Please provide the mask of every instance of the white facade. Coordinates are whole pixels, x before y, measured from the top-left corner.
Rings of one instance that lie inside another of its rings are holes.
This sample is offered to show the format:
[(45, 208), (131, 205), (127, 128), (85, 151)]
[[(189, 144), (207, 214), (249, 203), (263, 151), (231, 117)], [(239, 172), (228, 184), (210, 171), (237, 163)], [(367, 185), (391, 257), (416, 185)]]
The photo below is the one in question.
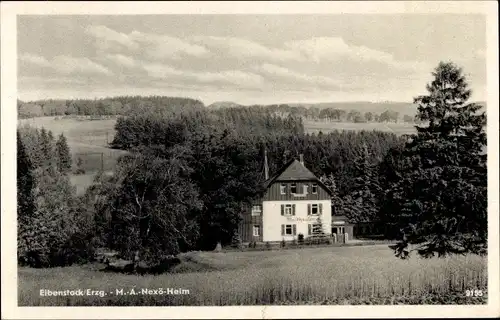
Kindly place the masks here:
[[(262, 233), (264, 242), (269, 241), (290, 241), (297, 238), (301, 232), (306, 239), (309, 235), (309, 225), (317, 224), (318, 217), (320, 216), (325, 234), (331, 234), (332, 217), (331, 206), (331, 200), (292, 200), (288, 201), (264, 201), (262, 213)], [(281, 205), (295, 205), (295, 215), (281, 215)], [(322, 206), (321, 215), (308, 215), (308, 205), (315, 205)], [(282, 225), (286, 225), (287, 231), (291, 229), (295, 229), (295, 234), (282, 234)]]

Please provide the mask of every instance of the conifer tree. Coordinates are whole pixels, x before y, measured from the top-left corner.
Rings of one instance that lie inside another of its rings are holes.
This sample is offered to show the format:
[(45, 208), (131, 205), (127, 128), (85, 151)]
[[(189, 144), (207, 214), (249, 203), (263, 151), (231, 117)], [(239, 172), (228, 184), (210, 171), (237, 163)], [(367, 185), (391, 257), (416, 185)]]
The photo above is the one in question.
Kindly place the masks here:
[(66, 139), (64, 135), (62, 134), (61, 134), (58, 139), (56, 143), (57, 167), (59, 171), (60, 172), (64, 174), (70, 172), (72, 164), (72, 161), (68, 144)]
[(50, 165), (53, 160), (53, 155), (51, 141), (50, 139), (52, 135), (44, 128), (42, 127), (40, 131), (40, 136), (39, 141), (40, 145), (40, 149), (42, 160), (42, 166), (47, 169), (51, 166)]
[(360, 154), (356, 158), (354, 163), (355, 177), (352, 182), (350, 189), (344, 200), (344, 212), (351, 222), (366, 222), (375, 220), (378, 212), (378, 200), (377, 195), (380, 193), (381, 189), (379, 184), (375, 165), (370, 161), (372, 157), (365, 142), (362, 146)]
[(321, 176), (320, 180), (331, 192), (332, 210), (332, 214), (336, 215), (340, 215), (344, 214), (343, 200), (340, 196), (338, 188), (335, 179), (334, 175), (331, 172), (330, 174)]
[(395, 224), (395, 228), (402, 231), (401, 240), (394, 248), (398, 256), (404, 258), (410, 254), (409, 245), (418, 245), (417, 252), (424, 257), (439, 256), (456, 253), (485, 253), (487, 236), (487, 195), (486, 156), (485, 152), (486, 134), (484, 130), (486, 119), (484, 112), (480, 112), (481, 106), (474, 103), (466, 103), (472, 94), (461, 68), (452, 63), (441, 62), (433, 73), (434, 79), (427, 87), (428, 94), (415, 98), (414, 101), (418, 106), (417, 118), (425, 123), (417, 126), (417, 133), (411, 137), (401, 155), (401, 159), (405, 164), (399, 178), (389, 189), (384, 198), (384, 210)]
[(19, 131), (17, 131), (17, 210), (18, 218), (22, 216), (31, 216), (35, 210), (35, 206), (33, 192), (35, 181), (33, 172), (34, 168), (32, 163), (29, 157)]

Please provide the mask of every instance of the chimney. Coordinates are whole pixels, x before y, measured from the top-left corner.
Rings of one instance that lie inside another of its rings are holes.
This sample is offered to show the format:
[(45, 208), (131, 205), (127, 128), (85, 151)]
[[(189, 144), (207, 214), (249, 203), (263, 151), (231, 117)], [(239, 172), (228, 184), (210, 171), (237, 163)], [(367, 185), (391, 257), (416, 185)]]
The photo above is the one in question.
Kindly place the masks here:
[(299, 160), (302, 165), (304, 165), (303, 154), (300, 154), (299, 156)]
[(265, 180), (268, 180), (269, 178), (269, 171), (267, 155), (267, 151), (265, 148), (264, 153), (264, 166)]

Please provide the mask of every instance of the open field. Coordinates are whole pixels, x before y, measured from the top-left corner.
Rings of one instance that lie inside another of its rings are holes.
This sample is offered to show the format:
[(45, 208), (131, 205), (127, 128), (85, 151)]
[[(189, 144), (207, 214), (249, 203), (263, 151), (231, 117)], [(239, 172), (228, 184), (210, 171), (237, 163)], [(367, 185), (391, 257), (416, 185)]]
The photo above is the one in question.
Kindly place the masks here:
[(81, 175), (72, 175), (71, 180), (80, 195), (91, 183), (96, 172), (100, 170), (109, 171), (113, 171), (117, 159), (126, 152), (119, 150), (115, 150), (108, 148), (108, 142), (111, 142), (114, 136), (114, 132), (115, 119), (97, 120), (57, 119), (55, 117), (38, 117), (40, 118), (22, 119), (17, 120), (19, 125), (27, 124), (37, 128), (45, 128), (52, 131), (55, 137), (62, 133), (66, 136), (73, 160), (73, 166), (75, 169), (79, 157), (83, 160), (81, 167), (85, 170), (85, 174)]
[(330, 122), (318, 121), (304, 120), (304, 125), (306, 132), (311, 133), (317, 133), (320, 131), (327, 133), (333, 130), (351, 130), (356, 131), (365, 130), (370, 131), (375, 130), (387, 132), (392, 132), (398, 135), (407, 134), (411, 134), (416, 133), (415, 124), (401, 122), (397, 123), (378, 123), (374, 122), (366, 123), (337, 122)]
[[(398, 260), (386, 245), (358, 247), (329, 247), (274, 251), (223, 252), (192, 252), (180, 255), (182, 263), (173, 270), (177, 273), (143, 276), (105, 273), (89, 266), (76, 266), (63, 268), (43, 269), (18, 268), (18, 302), (20, 306), (107, 305), (252, 305), (275, 304), (481, 304), (487, 302), (487, 267), (486, 258), (472, 255), (443, 258), (423, 259), (413, 257), (409, 260)], [(60, 290), (71, 289), (88, 289), (102, 291), (103, 296), (70, 296), (48, 297), (40, 296), (40, 289)], [(141, 289), (161, 289), (165, 292), (169, 288), (189, 290), (189, 294), (163, 294), (143, 295)], [(466, 289), (482, 289), (484, 294), (481, 298), (466, 297)], [(129, 295), (117, 295), (116, 289), (121, 290)], [(132, 287), (137, 295), (132, 294)]]

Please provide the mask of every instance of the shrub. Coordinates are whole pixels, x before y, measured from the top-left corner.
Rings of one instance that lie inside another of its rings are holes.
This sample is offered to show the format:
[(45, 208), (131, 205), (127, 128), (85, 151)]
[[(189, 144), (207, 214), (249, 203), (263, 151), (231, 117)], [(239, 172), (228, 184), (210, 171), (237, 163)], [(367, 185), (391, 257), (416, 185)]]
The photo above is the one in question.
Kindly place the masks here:
[(303, 244), (304, 242), (304, 235), (301, 233), (299, 233), (298, 236), (298, 242), (299, 244)]

